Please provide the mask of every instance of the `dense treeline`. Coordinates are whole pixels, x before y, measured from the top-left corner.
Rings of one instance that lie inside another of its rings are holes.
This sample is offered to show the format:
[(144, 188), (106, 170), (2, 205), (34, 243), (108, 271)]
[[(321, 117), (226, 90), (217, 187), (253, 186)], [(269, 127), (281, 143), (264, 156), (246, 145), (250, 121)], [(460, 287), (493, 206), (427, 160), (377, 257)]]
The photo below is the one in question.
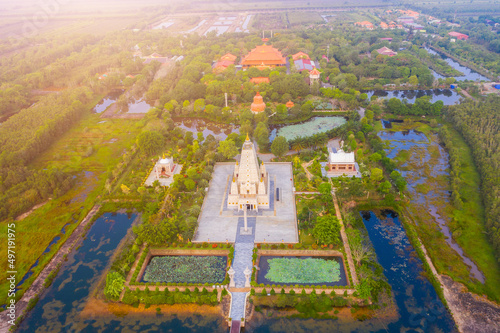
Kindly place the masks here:
[(430, 102), (431, 98), (430, 96), (425, 96), (416, 98), (415, 102), (411, 104), (404, 100), (402, 101), (397, 98), (392, 98), (387, 101), (387, 110), (397, 115), (415, 115), (419, 116), (422, 115), (439, 116), (444, 105), (443, 101), (439, 100), (433, 103)]
[(0, 167), (7, 167), (11, 165), (22, 165), (30, 161), (45, 149), (78, 120), (85, 109), (85, 104), (92, 100), (94, 96), (90, 89), (82, 87), (70, 91), (66, 91), (60, 95), (53, 95), (49, 96), (32, 107), (22, 110), (15, 116), (8, 119), (0, 128)]
[(500, 114), (498, 111), (500, 108), (500, 98), (496, 96), (489, 96), (484, 102), (480, 102), (468, 100), (459, 105), (456, 105), (449, 108), (446, 114), (455, 127), (464, 137), (472, 149), (476, 164), (477, 165), (481, 176), (483, 200), (486, 208), (486, 226), (488, 230), (488, 234), (497, 254), (500, 259), (500, 174), (498, 171), (500, 168)]
[(24, 212), (41, 201), (46, 200), (50, 197), (57, 197), (67, 191), (73, 186), (74, 182), (73, 176), (58, 169), (52, 169), (36, 171), (20, 166), (17, 168), (0, 168), (0, 220), (7, 218), (14, 218)]

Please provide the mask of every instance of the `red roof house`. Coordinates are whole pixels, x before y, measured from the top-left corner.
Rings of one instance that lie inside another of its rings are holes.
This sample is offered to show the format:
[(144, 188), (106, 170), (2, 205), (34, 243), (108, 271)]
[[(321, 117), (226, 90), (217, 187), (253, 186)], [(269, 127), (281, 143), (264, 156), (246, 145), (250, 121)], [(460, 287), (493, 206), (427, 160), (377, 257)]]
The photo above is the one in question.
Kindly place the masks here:
[(460, 40), (466, 40), (470, 37), (468, 35), (456, 32), (452, 31), (454, 32), (449, 32), (448, 35), (456, 38)]
[(397, 52), (395, 52), (390, 49), (386, 47), (383, 47), (379, 49), (378, 48), (377, 52), (382, 55), (386, 55), (391, 57), (397, 55)]

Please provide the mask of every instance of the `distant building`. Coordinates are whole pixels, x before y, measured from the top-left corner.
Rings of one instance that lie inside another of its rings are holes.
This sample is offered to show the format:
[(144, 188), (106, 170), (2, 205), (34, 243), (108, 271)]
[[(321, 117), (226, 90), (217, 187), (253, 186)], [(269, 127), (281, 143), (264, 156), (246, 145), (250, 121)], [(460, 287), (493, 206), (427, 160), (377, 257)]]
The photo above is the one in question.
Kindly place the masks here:
[(470, 37), (468, 35), (457, 32), (456, 32), (453, 31), (448, 33), (449, 36), (454, 37), (457, 39), (462, 40), (466, 40)]
[(386, 47), (379, 48), (381, 49), (376, 50), (378, 54), (385, 55), (391, 57), (397, 55), (397, 52), (395, 52), (392, 50)]
[(170, 59), (167, 57), (165, 57), (155, 52), (150, 55), (142, 58), (144, 59), (143, 63), (145, 64), (148, 64), (152, 62), (153, 61), (157, 61), (163, 64), (167, 63)]
[(309, 76), (310, 80), (310, 84), (311, 86), (314, 82), (318, 82), (319, 84), (320, 76), (321, 73), (315, 68), (314, 68), (310, 71)]
[(372, 23), (368, 21), (363, 21), (361, 22), (356, 22), (355, 25), (358, 26), (363, 27), (369, 30), (373, 30), (374, 28), (374, 27)]
[(295, 68), (300, 72), (304, 70), (311, 71), (314, 67), (315, 69), (315, 62), (309, 59), (299, 59), (295, 61), (294, 62)]
[(389, 25), (387, 23), (383, 22), (381, 22), (380, 25), (381, 28), (385, 30), (389, 28)]
[(294, 107), (294, 103), (290, 100), (285, 104), (286, 106), (286, 107), (290, 109), (290, 108)]
[(295, 61), (301, 59), (310, 59), (309, 55), (301, 51), (297, 53), (293, 55), (292, 54), (292, 59)]
[(255, 77), (250, 79), (250, 82), (255, 84), (266, 83), (270, 83), (270, 81), (268, 77)]
[(215, 73), (219, 73), (224, 71), (225, 69), (231, 65), (234, 65), (235, 61), (237, 57), (231, 54), (232, 53), (227, 53), (221, 57), (219, 61), (214, 64), (213, 69)]
[(245, 56), (241, 62), (241, 64), (244, 69), (252, 67), (256, 67), (260, 69), (269, 68), (273, 68), (278, 66), (282, 66), (286, 65), (286, 61), (281, 52), (272, 46), (263, 44), (253, 49)]

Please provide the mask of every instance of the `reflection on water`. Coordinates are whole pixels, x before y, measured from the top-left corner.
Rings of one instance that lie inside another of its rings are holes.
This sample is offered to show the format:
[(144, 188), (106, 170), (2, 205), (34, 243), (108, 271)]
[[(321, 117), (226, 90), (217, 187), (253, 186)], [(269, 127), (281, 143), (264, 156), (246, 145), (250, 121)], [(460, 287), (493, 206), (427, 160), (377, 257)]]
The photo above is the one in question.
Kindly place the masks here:
[(107, 95), (94, 107), (93, 112), (97, 113), (101, 113), (106, 110), (106, 108), (115, 102), (118, 98), (124, 91), (125, 90), (119, 89), (111, 91), (108, 95)]
[(454, 322), (439, 298), (433, 286), (424, 275), (421, 261), (416, 254), (397, 215), (391, 211), (385, 211), (383, 218), (379, 218), (372, 211), (362, 212), (363, 220), (376, 253), (379, 262), (384, 269), (384, 273), (391, 285), (399, 311), (400, 317), (397, 322), (389, 324), (387, 328), (387, 332), (455, 332)]
[(443, 101), (444, 105), (452, 105), (460, 101), (461, 96), (455, 91), (450, 89), (434, 89), (430, 90), (366, 90), (362, 92), (367, 93), (369, 98), (374, 95), (380, 98), (388, 99), (393, 98), (397, 98), (401, 100), (406, 99), (408, 103), (414, 103), (416, 99), (422, 97), (427, 96), (431, 97), (431, 102), (433, 103), (439, 100)]
[(111, 314), (107, 316), (82, 318), (81, 314), (89, 297), (89, 293), (104, 271), (113, 253), (131, 225), (137, 215), (120, 213), (116, 214), (107, 213), (98, 218), (90, 230), (79, 249), (71, 253), (51, 285), (40, 298), (39, 302), (20, 325), (19, 332), (116, 332), (224, 332), (221, 317), (213, 316), (207, 318), (196, 314), (181, 320), (175, 315), (166, 315), (146, 316), (136, 313)]
[[(450, 58), (443, 54), (438, 53), (432, 49), (426, 47), (425, 50), (429, 53), (434, 55), (438, 55), (444, 60), (453, 68), (463, 73), (465, 75), (461, 76), (453, 77), (458, 81), (470, 80), (474, 81), (478, 80), (491, 81), (488, 78), (474, 71), (469, 68), (462, 65), (456, 61)], [(445, 78), (445, 77), (433, 71), (433, 73), (436, 79)]]
[[(399, 171), (405, 178), (408, 184), (407, 188), (411, 195), (411, 201), (413, 204), (422, 205), (434, 219), (445, 236), (447, 244), (457, 252), (465, 263), (470, 266), (470, 272), (473, 277), (484, 283), (484, 277), (474, 262), (464, 254), (463, 250), (458, 244), (454, 242), (446, 219), (438, 213), (438, 208), (434, 202), (437, 198), (449, 204), (450, 200), (449, 189), (447, 183), (443, 184), (434, 180), (440, 177), (449, 177), (449, 154), (437, 143), (437, 137), (430, 141), (423, 133), (413, 130), (406, 131), (390, 132), (379, 132), (378, 134), (381, 139), (389, 143), (389, 147), (385, 149), (387, 156), (392, 159), (396, 157), (403, 150), (409, 152), (410, 155), (407, 162), (401, 165)], [(418, 191), (419, 186), (427, 186), (432, 182), (433, 186), (427, 191)], [(430, 164), (431, 158), (434, 158)]]
[(134, 101), (128, 104), (128, 109), (127, 113), (147, 113), (153, 106), (143, 100), (134, 100)]
[(218, 123), (200, 118), (189, 118), (177, 117), (173, 119), (176, 127), (179, 127), (185, 130), (193, 133), (195, 139), (198, 132), (202, 132), (205, 139), (209, 135), (213, 135), (217, 139), (221, 140), (225, 140), (229, 134), (234, 133), (239, 134), (240, 125), (234, 125), (228, 124)]

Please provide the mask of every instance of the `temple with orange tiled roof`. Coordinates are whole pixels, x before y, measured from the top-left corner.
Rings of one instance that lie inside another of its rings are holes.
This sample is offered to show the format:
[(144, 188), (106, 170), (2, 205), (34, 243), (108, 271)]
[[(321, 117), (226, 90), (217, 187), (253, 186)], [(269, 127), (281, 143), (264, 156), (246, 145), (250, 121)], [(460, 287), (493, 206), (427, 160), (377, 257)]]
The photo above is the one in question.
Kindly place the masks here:
[(255, 114), (265, 111), (266, 105), (263, 101), (263, 97), (261, 96), (259, 92), (258, 91), (254, 97), (253, 102), (251, 105), (251, 112)]
[(360, 22), (356, 22), (355, 25), (363, 27), (369, 30), (373, 30), (374, 28), (373, 24), (371, 22), (367, 21), (364, 21)]
[(293, 60), (295, 61), (301, 59), (310, 59), (309, 55), (301, 51), (297, 53), (293, 55), (292, 56)]
[(231, 54), (232, 53), (228, 53), (224, 55), (220, 58), (220, 59), (213, 67), (214, 72), (217, 73), (223, 72), (229, 66), (234, 64), (237, 57)]
[(287, 63), (281, 52), (272, 46), (263, 44), (253, 49), (245, 56), (241, 62), (242, 68), (256, 67), (260, 69), (268, 68), (272, 68), (278, 66), (283, 66)]
[(270, 81), (268, 77), (255, 77), (250, 79), (250, 82), (255, 84), (266, 83), (270, 83)]
[(294, 103), (290, 100), (285, 104), (287, 108), (290, 108), (294, 107)]

